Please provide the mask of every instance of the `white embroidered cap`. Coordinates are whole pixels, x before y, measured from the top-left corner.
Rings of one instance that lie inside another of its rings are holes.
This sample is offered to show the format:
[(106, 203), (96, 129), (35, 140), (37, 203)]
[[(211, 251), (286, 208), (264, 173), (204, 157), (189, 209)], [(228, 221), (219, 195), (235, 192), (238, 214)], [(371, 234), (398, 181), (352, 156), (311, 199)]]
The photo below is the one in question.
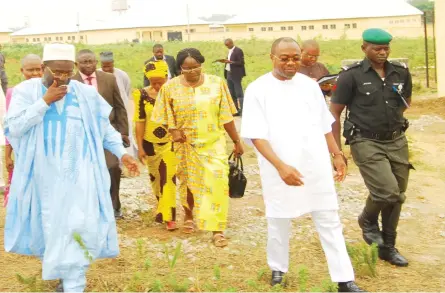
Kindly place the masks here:
[(54, 43), (52, 44), (47, 44), (44, 46), (43, 55), (43, 60), (41, 61), (70, 61), (75, 62), (75, 48), (73, 45), (61, 43)]

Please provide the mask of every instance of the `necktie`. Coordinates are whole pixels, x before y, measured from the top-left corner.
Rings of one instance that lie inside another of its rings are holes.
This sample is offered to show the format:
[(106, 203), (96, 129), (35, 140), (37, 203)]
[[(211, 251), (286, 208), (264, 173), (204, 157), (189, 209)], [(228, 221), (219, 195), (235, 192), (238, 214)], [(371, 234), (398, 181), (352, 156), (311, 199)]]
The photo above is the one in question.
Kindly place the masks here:
[(85, 79), (87, 80), (89, 85), (93, 85), (92, 82), (93, 77), (91, 76), (89, 76)]

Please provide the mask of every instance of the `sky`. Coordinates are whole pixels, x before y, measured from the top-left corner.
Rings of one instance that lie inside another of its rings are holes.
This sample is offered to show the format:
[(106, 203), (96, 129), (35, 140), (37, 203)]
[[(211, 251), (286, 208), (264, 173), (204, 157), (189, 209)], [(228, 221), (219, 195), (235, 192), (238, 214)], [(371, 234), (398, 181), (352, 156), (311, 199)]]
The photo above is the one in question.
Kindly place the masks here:
[[(113, 0), (0, 0), (0, 28), (21, 27), (27, 20), (30, 26), (53, 25), (60, 23), (71, 23), (75, 25), (77, 22), (77, 16), (79, 12), (81, 23), (90, 22), (98, 20), (108, 20), (119, 16), (118, 12), (112, 12), (111, 8)], [(235, 14), (241, 10), (250, 10), (255, 11), (255, 4), (259, 0), (126, 0), (130, 8), (125, 14), (137, 17), (150, 17), (150, 13), (156, 13), (164, 8), (178, 10), (182, 10), (186, 11), (186, 3), (188, 3), (190, 8), (191, 13), (194, 17), (211, 15), (212, 13), (219, 14)], [(301, 2), (302, 5), (310, 5), (314, 0), (310, 1), (302, 0), (290, 0)], [(287, 7), (280, 2), (268, 2), (272, 5), (283, 6), (283, 10)], [(353, 0), (369, 3), (373, 3), (373, 0)], [(340, 0), (316, 0), (319, 2), (327, 1), (331, 2)], [(407, 1), (405, 0), (385, 0), (388, 1)]]

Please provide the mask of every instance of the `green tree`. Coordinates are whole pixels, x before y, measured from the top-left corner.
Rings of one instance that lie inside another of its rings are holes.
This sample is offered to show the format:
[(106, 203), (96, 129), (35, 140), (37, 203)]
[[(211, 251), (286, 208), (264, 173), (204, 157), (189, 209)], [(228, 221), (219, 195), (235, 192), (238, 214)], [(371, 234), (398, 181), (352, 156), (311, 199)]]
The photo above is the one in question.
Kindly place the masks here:
[(433, 11), (431, 12), (427, 12), (427, 23), (432, 23), (433, 19), (434, 7), (435, 2), (430, 0), (410, 0), (407, 2), (420, 10), (424, 12), (429, 11)]

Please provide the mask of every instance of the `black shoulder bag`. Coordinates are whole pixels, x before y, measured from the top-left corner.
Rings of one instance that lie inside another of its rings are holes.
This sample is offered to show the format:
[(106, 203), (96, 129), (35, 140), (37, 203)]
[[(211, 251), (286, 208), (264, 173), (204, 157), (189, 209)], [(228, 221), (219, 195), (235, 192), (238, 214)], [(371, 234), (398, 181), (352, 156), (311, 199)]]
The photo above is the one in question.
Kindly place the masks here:
[[(229, 157), (228, 161), (229, 165), (229, 194), (230, 198), (243, 198), (247, 183), (247, 179), (244, 174), (242, 158), (240, 157), (235, 157), (233, 152)], [(232, 161), (232, 157), (234, 157), (233, 159)]]

